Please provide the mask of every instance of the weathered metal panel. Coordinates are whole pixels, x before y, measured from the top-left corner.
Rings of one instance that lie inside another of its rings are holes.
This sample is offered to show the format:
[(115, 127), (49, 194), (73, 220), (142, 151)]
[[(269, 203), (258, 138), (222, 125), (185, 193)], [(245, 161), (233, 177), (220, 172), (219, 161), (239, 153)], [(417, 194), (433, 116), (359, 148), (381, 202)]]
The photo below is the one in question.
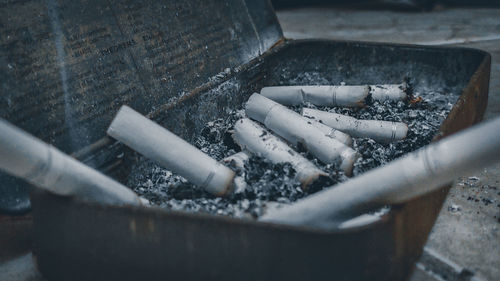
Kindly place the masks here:
[[(269, 225), (230, 218), (167, 212), (157, 209), (121, 209), (82, 205), (78, 202), (38, 193), (37, 200), (33, 201), (36, 215), (35, 234), (38, 246), (36, 250), (40, 270), (50, 280), (224, 280), (362, 280), (364, 276), (373, 276), (373, 280), (387, 280), (394, 252), (390, 239), (384, 239), (392, 236), (392, 223), (378, 224), (375, 231), (360, 231), (334, 234), (309, 231), (297, 228)], [(59, 212), (58, 219), (52, 217)], [(91, 231), (81, 231), (82, 227)]]
[[(83, 1), (43, 0), (2, 0), (0, 6), (0, 116), (17, 126), (68, 153), (74, 152), (96, 141), (105, 135), (106, 129), (115, 113), (122, 104), (128, 104), (145, 115), (164, 105), (177, 100), (193, 89), (207, 82), (216, 74), (241, 65), (255, 58), (268, 49), (282, 37), (280, 27), (268, 1), (230, 1), (204, 0), (183, 1), (89, 0)], [(7, 187), (3, 184), (7, 176), (0, 174), (0, 196), (14, 187), (20, 190), (15, 195), (23, 204), (10, 200), (1, 201), (0, 210), (15, 212), (24, 210), (28, 207), (26, 187), (20, 182), (9, 178)]]

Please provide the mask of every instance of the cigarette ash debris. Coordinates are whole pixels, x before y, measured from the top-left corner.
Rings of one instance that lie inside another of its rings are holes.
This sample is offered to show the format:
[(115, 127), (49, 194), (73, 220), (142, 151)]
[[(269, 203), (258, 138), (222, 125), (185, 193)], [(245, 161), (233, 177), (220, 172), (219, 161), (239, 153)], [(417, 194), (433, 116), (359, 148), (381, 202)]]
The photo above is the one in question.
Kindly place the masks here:
[[(146, 159), (139, 161), (129, 178), (128, 184), (140, 195), (148, 199), (154, 204), (167, 209), (199, 212), (237, 217), (257, 218), (265, 212), (266, 208), (274, 208), (283, 204), (288, 204), (323, 188), (348, 179), (335, 165), (325, 165), (300, 148), (294, 148), (331, 176), (327, 181), (318, 183), (306, 192), (302, 191), (299, 182), (294, 179), (295, 171), (290, 164), (273, 164), (262, 158), (252, 156), (243, 169), (231, 167), (238, 175), (243, 176), (248, 186), (244, 191), (227, 198), (218, 198), (191, 184), (182, 178)], [(381, 144), (370, 139), (354, 138), (353, 146), (361, 155), (354, 167), (354, 176), (389, 162), (396, 158), (430, 143), (436, 132), (457, 99), (456, 95), (428, 90), (413, 93), (415, 97), (423, 99), (414, 105), (403, 102), (381, 102), (375, 101), (368, 107), (355, 109), (334, 107), (335, 108), (317, 107), (310, 105), (305, 106), (347, 115), (360, 119), (370, 119), (405, 122), (409, 127), (407, 138), (390, 144)], [(237, 120), (245, 116), (243, 105), (237, 110), (231, 111), (225, 119), (219, 119), (208, 122), (194, 143), (194, 145), (218, 161), (241, 150), (231, 137), (233, 126)], [(292, 108), (299, 112), (301, 108)]]
[(235, 194), (227, 198), (216, 197), (200, 188), (187, 182), (183, 177), (173, 174), (169, 171), (160, 167), (148, 160), (141, 161), (140, 166), (136, 168), (134, 173), (130, 180), (135, 191), (140, 195), (146, 198), (155, 205), (169, 209), (208, 213), (238, 217), (259, 217), (270, 204), (286, 204), (294, 201), (306, 195), (302, 190), (299, 182), (294, 179), (295, 171), (289, 163), (273, 164), (265, 159), (258, 157), (250, 157), (243, 169), (234, 168), (238, 175), (243, 176), (248, 186), (243, 192)]

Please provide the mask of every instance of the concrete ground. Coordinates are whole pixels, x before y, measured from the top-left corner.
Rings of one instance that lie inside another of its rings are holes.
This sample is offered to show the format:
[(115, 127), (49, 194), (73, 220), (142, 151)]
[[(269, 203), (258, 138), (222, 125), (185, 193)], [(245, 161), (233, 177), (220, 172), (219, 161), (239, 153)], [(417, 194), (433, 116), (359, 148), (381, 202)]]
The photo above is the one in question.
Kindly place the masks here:
[[(278, 11), (277, 15), (286, 37), (295, 39), (314, 38), (404, 43), (430, 45), (442, 45), (463, 46), (485, 50), (492, 55), (491, 78), (488, 104), (485, 119), (500, 117), (500, 9), (470, 8), (442, 8), (427, 12), (419, 12), (415, 13), (379, 10), (375, 11), (329, 7), (318, 7)], [(500, 164), (486, 169), (474, 175), (466, 175), (457, 181), (451, 190), (429, 238), (423, 255), (411, 280), (500, 280)]]

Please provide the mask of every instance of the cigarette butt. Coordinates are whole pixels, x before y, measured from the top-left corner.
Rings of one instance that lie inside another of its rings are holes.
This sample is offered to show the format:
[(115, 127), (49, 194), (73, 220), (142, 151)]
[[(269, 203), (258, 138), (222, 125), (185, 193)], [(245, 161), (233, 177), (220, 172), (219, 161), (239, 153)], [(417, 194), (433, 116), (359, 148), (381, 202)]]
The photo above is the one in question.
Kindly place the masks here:
[(195, 147), (164, 128), (143, 116), (127, 106), (122, 106), (107, 131), (108, 135), (122, 142), (146, 157), (154, 160), (166, 168), (182, 176), (192, 183), (202, 187), (209, 192), (218, 196), (224, 196), (232, 193), (235, 174), (232, 170), (213, 159)]
[(400, 122), (396, 122), (376, 120), (361, 120), (348, 116), (314, 109), (308, 108), (303, 108), (302, 113), (303, 117), (311, 118), (333, 128), (348, 134), (354, 137), (365, 138), (370, 138), (378, 142), (387, 143), (404, 139), (407, 135), (408, 127), (405, 123)]
[(329, 86), (325, 85), (315, 86), (274, 86), (262, 88), (260, 93), (265, 96), (283, 105), (299, 105), (309, 103), (320, 106), (362, 107), (366, 105), (367, 100), (371, 98), (375, 100), (382, 101), (390, 100), (397, 101), (404, 101), (408, 99), (408, 87), (405, 82), (400, 84), (388, 84), (366, 85), (351, 85)]
[(297, 172), (296, 179), (300, 181), (304, 190), (313, 182), (321, 176), (327, 176), (327, 174), (325, 173), (308, 160), (292, 149), (283, 141), (266, 130), (256, 123), (247, 118), (244, 118), (237, 121), (234, 127), (233, 137), (236, 143), (244, 150), (267, 159), (273, 163), (290, 163)]
[(386, 205), (403, 203), (436, 190), (458, 177), (469, 174), (499, 162), (500, 158), (500, 117), (491, 121), (481, 124), (443, 139), (376, 169), (374, 169), (347, 181), (309, 196), (290, 205), (273, 211), (261, 217), (260, 221), (306, 226), (329, 230), (337, 228), (345, 221), (382, 206)]
[(70, 196), (88, 201), (113, 205), (146, 205), (146, 200), (139, 197), (131, 190), (114, 180), (84, 164), (22, 130), (14, 126), (0, 118), (0, 169), (12, 175), (20, 178), (40, 188), (61, 196)]
[(246, 104), (246, 114), (251, 118), (262, 123), (268, 128), (280, 136), (294, 145), (302, 144), (307, 148), (309, 152), (325, 163), (339, 163), (340, 167), (347, 175), (351, 175), (354, 162), (359, 156), (354, 150), (343, 143), (333, 138), (326, 136), (324, 132), (313, 125), (306, 118), (274, 101), (259, 94), (255, 93), (249, 99)]
[(408, 89), (406, 83), (402, 83), (400, 84), (390, 84), (370, 85), (370, 92), (371, 96), (374, 100), (383, 101), (391, 100), (394, 101), (404, 101), (408, 99), (408, 95), (407, 91)]
[(264, 96), (284, 105), (298, 105), (306, 103), (309, 103), (320, 106), (332, 106), (355, 107), (362, 107), (366, 105), (366, 100), (369, 94), (369, 86), (361, 86), (275, 86), (262, 88), (260, 93)]

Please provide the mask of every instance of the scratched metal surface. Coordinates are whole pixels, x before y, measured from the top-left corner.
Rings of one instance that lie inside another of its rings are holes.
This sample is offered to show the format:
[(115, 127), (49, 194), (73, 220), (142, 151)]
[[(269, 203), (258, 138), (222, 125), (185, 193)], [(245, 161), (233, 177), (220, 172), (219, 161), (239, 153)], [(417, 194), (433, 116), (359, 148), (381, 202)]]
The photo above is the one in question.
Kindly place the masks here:
[[(281, 30), (268, 1), (201, 1), (133, 1), (98, 0), (80, 1), (35, 0), (29, 1), (1, 0), (0, 8), (0, 116), (69, 154), (96, 141), (105, 135), (105, 130), (119, 107), (123, 104), (127, 104), (144, 114), (150, 113), (162, 105), (174, 102), (193, 89), (208, 82), (216, 74), (243, 64), (255, 58), (268, 49), (282, 37)], [(0, 173), (0, 211), (23, 213), (30, 208), (27, 199), (27, 185)]]

